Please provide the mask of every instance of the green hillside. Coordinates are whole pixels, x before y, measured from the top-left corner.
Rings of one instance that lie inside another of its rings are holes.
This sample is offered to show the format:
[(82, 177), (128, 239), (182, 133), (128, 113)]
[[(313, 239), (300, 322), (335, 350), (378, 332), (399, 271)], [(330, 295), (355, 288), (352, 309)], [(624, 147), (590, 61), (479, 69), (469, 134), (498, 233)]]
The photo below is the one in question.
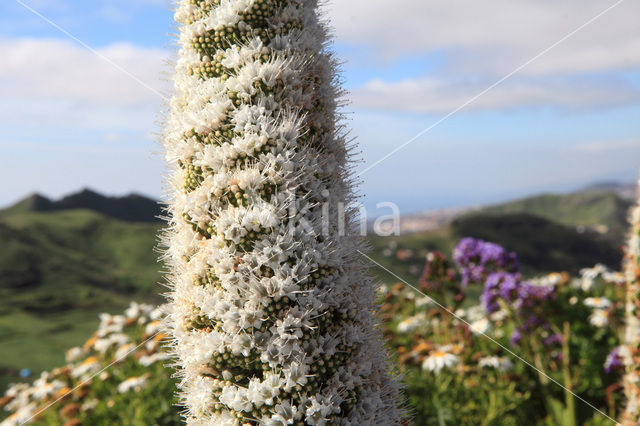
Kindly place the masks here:
[(157, 284), (160, 280), (160, 266), (157, 262), (157, 254), (153, 250), (159, 225), (154, 223), (137, 223), (120, 221), (89, 210), (70, 210), (49, 212), (4, 212), (0, 217), (0, 237), (2, 244), (0, 259), (0, 343), (3, 355), (0, 361), (0, 388), (15, 376), (19, 368), (26, 367), (36, 371), (58, 364), (62, 361), (64, 349), (82, 342), (97, 325), (97, 312), (122, 310), (132, 300), (159, 302), (162, 288)]
[(607, 234), (613, 241), (621, 241), (627, 229), (627, 215), (632, 204), (630, 200), (622, 198), (613, 191), (593, 189), (581, 191), (575, 193), (559, 195), (555, 194), (546, 194), (488, 207), (481, 210), (482, 213), (495, 214), (529, 213), (568, 226), (598, 227), (604, 225), (609, 228)]

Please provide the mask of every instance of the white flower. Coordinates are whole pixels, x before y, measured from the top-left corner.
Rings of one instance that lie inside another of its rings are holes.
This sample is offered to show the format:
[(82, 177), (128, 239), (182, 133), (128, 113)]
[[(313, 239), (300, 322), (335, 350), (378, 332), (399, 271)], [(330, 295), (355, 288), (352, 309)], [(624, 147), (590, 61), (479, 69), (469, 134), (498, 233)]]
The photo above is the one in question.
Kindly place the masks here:
[(126, 335), (121, 333), (114, 333), (104, 338), (96, 340), (93, 346), (95, 350), (99, 352), (104, 353), (113, 346), (121, 346), (128, 342), (130, 338)]
[(85, 353), (84, 349), (80, 347), (74, 347), (66, 351), (66, 361), (68, 362), (72, 362), (77, 360), (81, 358)]
[(513, 368), (514, 365), (511, 360), (505, 357), (490, 356), (488, 357), (483, 357), (479, 359), (478, 364), (480, 368), (493, 368), (498, 370), (502, 372), (505, 372)]
[(489, 329), (490, 327), (490, 323), (488, 319), (486, 318), (482, 318), (471, 323), (469, 327), (470, 330), (475, 334), (482, 334), (486, 333)]
[(633, 364), (633, 358), (632, 353), (628, 346), (624, 345), (620, 345), (622, 346), (618, 346), (618, 356), (621, 360), (624, 366), (629, 366)]
[(604, 297), (589, 297), (585, 299), (583, 303), (587, 306), (593, 308), (604, 309), (608, 308), (612, 306), (612, 302), (608, 299)]
[(450, 353), (439, 350), (436, 350), (431, 352), (427, 358), (423, 362), (422, 366), (423, 370), (439, 373), (443, 368), (450, 369), (458, 363), (458, 357)]
[(31, 394), (35, 399), (40, 400), (52, 395), (65, 386), (65, 384), (57, 380), (52, 381), (48, 381), (49, 377), (49, 373), (43, 372), (39, 379), (34, 382), (31, 391), (30, 389)]
[(118, 361), (122, 360), (131, 355), (135, 351), (136, 347), (133, 343), (129, 343), (121, 346), (117, 349), (114, 355), (114, 361)]
[[(366, 274), (359, 255), (362, 245), (349, 226), (344, 236), (338, 226), (338, 204), (352, 199), (348, 149), (338, 119), (333, 60), (324, 47), (326, 31), (315, 1), (286, 1), (272, 8), (269, 2), (250, 0), (200, 1), (178, 0), (176, 16), (181, 22), (175, 84), (165, 136), (166, 158), (170, 164), (169, 197), (170, 226), (165, 235), (168, 274), (172, 290), (167, 322), (179, 369), (181, 397), (185, 404), (188, 424), (238, 424), (237, 411), (251, 412), (251, 421), (268, 425), (298, 424), (308, 417), (308, 424), (398, 424), (397, 386), (389, 373), (380, 331), (375, 327), (375, 284)], [(105, 351), (129, 342), (112, 342), (122, 321), (105, 317), (105, 332), (96, 346)], [(349, 395), (357, 395), (351, 412), (330, 411)], [(137, 315), (140, 306), (132, 306), (126, 316)], [(254, 419), (254, 408), (265, 409)], [(155, 358), (142, 358), (141, 363), (151, 363)], [(148, 333), (159, 328), (149, 324)], [(290, 398), (293, 389), (299, 397)]]
[(486, 317), (486, 311), (482, 305), (476, 305), (468, 308), (466, 312), (466, 318), (470, 321), (475, 321), (480, 320)]
[(397, 328), (399, 333), (410, 333), (415, 331), (420, 325), (425, 323), (426, 319), (426, 314), (423, 312), (421, 312), (405, 319), (399, 323)]
[(422, 307), (430, 305), (434, 303), (434, 301), (432, 298), (428, 297), (420, 297), (416, 299), (415, 302), (416, 307)]
[(609, 322), (609, 313), (607, 310), (599, 309), (595, 309), (589, 318), (589, 322), (593, 325), (600, 328), (607, 326)]
[(607, 282), (613, 284), (621, 285), (625, 283), (626, 281), (625, 277), (623, 273), (617, 271), (615, 272), (608, 271), (604, 273), (603, 272), (602, 278)]
[(71, 371), (71, 375), (74, 377), (81, 377), (86, 375), (89, 373), (96, 371), (100, 369), (100, 364), (97, 358), (93, 356), (87, 358), (83, 363), (78, 366), (74, 367)]
[(271, 423), (267, 423), (274, 426), (279, 425), (289, 425), (294, 424), (296, 419), (299, 418), (299, 414), (297, 410), (296, 406), (292, 406), (288, 401), (285, 401), (275, 407), (276, 414), (271, 417)]
[(501, 308), (497, 311), (489, 315), (490, 320), (495, 322), (499, 322), (505, 320), (508, 316), (509, 314), (507, 310)]
[(597, 264), (592, 268), (585, 268), (580, 271), (581, 277), (578, 285), (583, 291), (587, 292), (591, 291), (594, 287), (596, 283), (596, 279), (608, 270), (605, 266), (601, 264)]
[(162, 352), (157, 352), (157, 353), (150, 355), (145, 355), (139, 358), (139, 363), (145, 367), (150, 365), (156, 362), (166, 360), (170, 358), (169, 354)]
[(147, 374), (139, 377), (131, 377), (125, 380), (118, 385), (117, 389), (119, 393), (126, 393), (134, 389), (138, 393), (145, 384), (148, 378)]

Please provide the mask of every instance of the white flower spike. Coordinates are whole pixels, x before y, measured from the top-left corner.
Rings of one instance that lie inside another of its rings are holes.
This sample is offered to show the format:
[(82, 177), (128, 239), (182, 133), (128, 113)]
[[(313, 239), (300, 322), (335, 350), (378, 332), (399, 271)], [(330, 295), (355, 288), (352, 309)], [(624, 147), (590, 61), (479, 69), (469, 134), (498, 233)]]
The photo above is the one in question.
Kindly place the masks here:
[[(165, 138), (166, 154), (172, 170), (169, 182), (170, 227), (165, 236), (168, 277), (172, 287), (169, 326), (181, 378), (180, 387), (188, 425), (281, 425), (285, 424), (388, 425), (399, 424), (398, 389), (374, 317), (376, 283), (369, 278), (358, 253), (365, 245), (356, 236), (353, 211), (339, 212), (337, 207), (354, 200), (350, 171), (350, 156), (338, 110), (341, 92), (336, 84), (335, 61), (327, 50), (327, 30), (319, 17), (317, 0), (181, 0), (175, 16), (180, 26), (179, 53), (174, 80), (175, 86)], [(338, 225), (344, 215), (348, 226)]]

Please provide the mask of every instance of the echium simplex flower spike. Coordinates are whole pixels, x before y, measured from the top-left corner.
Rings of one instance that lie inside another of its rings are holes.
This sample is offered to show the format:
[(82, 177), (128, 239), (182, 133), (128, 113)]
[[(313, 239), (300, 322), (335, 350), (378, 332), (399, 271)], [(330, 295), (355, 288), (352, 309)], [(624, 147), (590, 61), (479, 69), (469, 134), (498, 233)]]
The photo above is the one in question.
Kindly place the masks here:
[(625, 344), (629, 350), (631, 358), (627, 363), (624, 385), (626, 400), (626, 407), (623, 417), (622, 424), (631, 426), (640, 424), (640, 198), (638, 204), (632, 209), (630, 217), (631, 229), (626, 249), (624, 269), (627, 283), (626, 293)]
[[(364, 250), (362, 241), (350, 232), (342, 237), (340, 230), (353, 228), (353, 212), (346, 212), (347, 226), (337, 223), (342, 214), (335, 208), (354, 199), (349, 172), (349, 152), (338, 114), (340, 91), (335, 82), (335, 63), (326, 48), (327, 30), (319, 19), (317, 0), (181, 0), (175, 16), (180, 26), (179, 54), (165, 142), (172, 171), (170, 181), (170, 226), (166, 233), (168, 277), (172, 287), (169, 323), (179, 371), (181, 395), (188, 424), (218, 425), (255, 424), (276, 425), (390, 425), (399, 423), (398, 390), (374, 316), (376, 284), (369, 278), (357, 250)], [(326, 217), (323, 205), (333, 206)]]

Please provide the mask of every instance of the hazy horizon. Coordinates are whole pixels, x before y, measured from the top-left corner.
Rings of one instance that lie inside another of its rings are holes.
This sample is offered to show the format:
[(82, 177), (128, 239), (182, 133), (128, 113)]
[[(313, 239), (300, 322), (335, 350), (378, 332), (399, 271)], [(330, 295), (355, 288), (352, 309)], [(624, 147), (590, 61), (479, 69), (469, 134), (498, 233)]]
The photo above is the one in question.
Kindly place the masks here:
[[(333, 1), (325, 8), (335, 33), (332, 47), (341, 66), (343, 86), (348, 90), (345, 123), (359, 144), (353, 169), (363, 183), (359, 189), (369, 209), (382, 200), (396, 202), (403, 212), (495, 202), (550, 191), (566, 191), (600, 181), (634, 181), (640, 167), (640, 138), (636, 121), (640, 113), (640, 57), (636, 53), (640, 37), (633, 17), (640, 13), (640, 4), (627, 1), (607, 10), (598, 0), (561, 3), (522, 3), (517, 7), (504, 0), (450, 2), (440, 1), (399, 0), (393, 8), (404, 13), (390, 14), (386, 1)], [(166, 164), (158, 137), (162, 132), (163, 99), (171, 95), (171, 48), (175, 24), (167, 0), (40, 0), (24, 1), (33, 11), (17, 2), (0, 3), (0, 135), (0, 180), (7, 182), (0, 193), (0, 205), (7, 205), (36, 190), (54, 198), (86, 186), (108, 194), (122, 194), (131, 190), (156, 197), (161, 196)]]
[[(593, 186), (608, 185), (635, 185), (635, 180), (620, 181), (608, 180), (599, 180), (581, 184), (545, 189), (532, 189), (528, 192), (499, 194), (492, 198), (487, 198), (473, 202), (466, 202), (461, 199), (458, 203), (442, 204), (424, 204), (421, 208), (419, 201), (414, 200), (403, 203), (401, 199), (395, 198), (401, 202), (394, 201), (400, 208), (401, 215), (409, 215), (422, 212), (439, 210), (443, 209), (470, 208), (502, 203), (544, 194), (566, 194), (586, 189)], [(16, 199), (4, 204), (0, 203), (0, 210), (8, 208), (33, 195), (40, 195), (52, 201), (58, 201), (65, 197), (76, 194), (86, 190), (94, 192), (106, 197), (118, 198), (133, 195), (138, 195), (158, 201), (163, 200), (161, 195), (150, 194), (135, 190), (120, 192), (111, 192), (84, 186), (55, 195), (50, 195), (40, 191), (31, 191)], [(378, 209), (375, 204), (391, 200), (369, 200), (365, 199), (363, 203), (366, 208), (370, 218), (374, 218), (378, 215), (388, 214), (387, 210), (383, 208)]]

